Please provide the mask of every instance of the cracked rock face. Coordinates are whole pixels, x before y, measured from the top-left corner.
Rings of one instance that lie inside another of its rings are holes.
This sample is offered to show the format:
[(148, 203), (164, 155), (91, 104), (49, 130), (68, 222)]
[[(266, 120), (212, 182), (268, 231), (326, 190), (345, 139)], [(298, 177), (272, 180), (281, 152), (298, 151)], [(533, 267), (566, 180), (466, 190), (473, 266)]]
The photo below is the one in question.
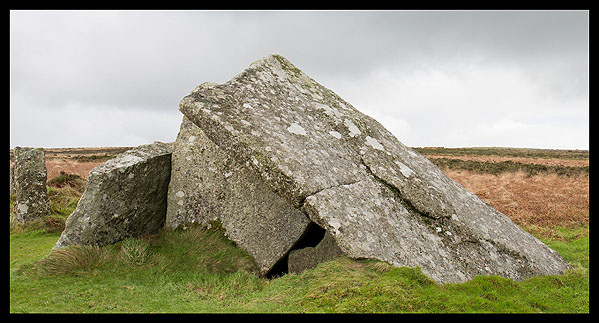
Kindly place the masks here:
[(172, 144), (156, 143), (148, 145), (143, 145), (122, 153), (91, 170), (86, 188), (76, 208), (66, 221), (65, 228), (53, 249), (65, 247), (71, 245), (84, 245), (101, 246), (111, 244), (130, 237), (139, 237), (149, 234), (157, 233), (164, 224), (166, 213), (166, 201), (168, 184), (170, 179)]
[(50, 214), (49, 205), (49, 201), (46, 187), (47, 175), (45, 163), (45, 155), (42, 148), (19, 147), (14, 147), (15, 163), (10, 171), (11, 173), (11, 194), (15, 194), (16, 198), (16, 220), (22, 223), (29, 222), (36, 219)]
[(193, 223), (208, 224), (215, 220), (220, 220), (227, 237), (249, 253), (254, 259), (262, 276), (267, 274), (281, 258), (283, 258), (294, 244), (301, 236), (310, 222), (306, 215), (273, 192), (260, 179), (223, 152), (220, 148), (210, 141), (202, 131), (184, 116), (172, 156), (171, 180), (169, 185), (166, 226), (172, 229), (186, 226)]
[(361, 113), (350, 104), (306, 75), (280, 55), (269, 55), (253, 63), (245, 70), (224, 84), (208, 83), (198, 87), (180, 102), (180, 111), (222, 150), (223, 155), (234, 160), (237, 166), (261, 181), (274, 193), (302, 212), (313, 222), (324, 228), (345, 255), (355, 258), (375, 258), (397, 266), (420, 267), (425, 274), (440, 283), (468, 281), (478, 275), (499, 275), (518, 280), (536, 275), (559, 274), (569, 267), (567, 263), (555, 252), (513, 223), (506, 215), (502, 214), (449, 178), (426, 158), (401, 143), (377, 121)]

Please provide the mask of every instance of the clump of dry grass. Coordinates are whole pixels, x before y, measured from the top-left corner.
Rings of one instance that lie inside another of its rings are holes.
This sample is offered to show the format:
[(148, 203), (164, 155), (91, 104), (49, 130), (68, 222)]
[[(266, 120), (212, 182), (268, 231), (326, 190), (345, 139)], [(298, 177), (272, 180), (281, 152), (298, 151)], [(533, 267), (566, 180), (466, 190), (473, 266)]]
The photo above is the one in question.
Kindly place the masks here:
[(151, 256), (150, 245), (149, 243), (143, 240), (139, 239), (130, 238), (122, 241), (121, 248), (120, 259), (128, 264), (140, 266), (148, 262)]
[(35, 267), (40, 272), (47, 275), (59, 275), (70, 274), (79, 271), (87, 271), (95, 269), (109, 259), (109, 255), (106, 249), (93, 246), (71, 246), (60, 249), (52, 250), (48, 256), (37, 263)]
[(21, 223), (17, 221), (13, 218), (11, 218), (10, 229), (10, 233), (22, 233), (34, 231), (39, 231), (49, 233), (59, 233), (63, 231), (65, 226), (65, 219), (59, 217), (48, 216), (44, 217), (41, 217), (25, 223)]
[(63, 171), (60, 171), (60, 175), (51, 179), (47, 183), (47, 185), (53, 187), (58, 188), (62, 188), (69, 187), (81, 193), (84, 191), (87, 180), (76, 174), (67, 173)]
[(384, 273), (394, 268), (395, 267), (385, 262), (380, 261), (376, 261), (378, 262), (371, 263), (368, 267), (379, 273)]

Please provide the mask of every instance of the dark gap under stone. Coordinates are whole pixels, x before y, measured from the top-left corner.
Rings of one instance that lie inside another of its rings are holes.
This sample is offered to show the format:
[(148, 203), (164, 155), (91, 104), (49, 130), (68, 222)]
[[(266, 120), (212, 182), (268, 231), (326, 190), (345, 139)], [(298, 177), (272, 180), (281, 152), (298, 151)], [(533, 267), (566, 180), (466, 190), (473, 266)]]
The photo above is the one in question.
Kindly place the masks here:
[(322, 228), (314, 222), (311, 222), (306, 229), (302, 235), (294, 245), (290, 249), (273, 267), (265, 276), (266, 278), (270, 279), (278, 277), (288, 273), (288, 263), (289, 253), (294, 250), (301, 249), (309, 247), (316, 247), (323, 239), (325, 235), (326, 230)]

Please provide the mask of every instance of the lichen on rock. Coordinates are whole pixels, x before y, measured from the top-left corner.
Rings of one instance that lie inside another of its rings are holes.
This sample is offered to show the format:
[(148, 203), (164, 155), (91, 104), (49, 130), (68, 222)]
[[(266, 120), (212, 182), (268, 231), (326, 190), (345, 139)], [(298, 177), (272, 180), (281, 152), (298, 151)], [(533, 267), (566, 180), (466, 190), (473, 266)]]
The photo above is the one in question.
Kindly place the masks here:
[(76, 208), (66, 221), (65, 228), (53, 249), (65, 247), (71, 245), (84, 245), (101, 246), (111, 244), (130, 237), (139, 237), (158, 232), (163, 225), (166, 215), (166, 204), (167, 190), (170, 177), (172, 144), (156, 143), (140, 146), (120, 154), (91, 170), (85, 191), (79, 201)]
[[(180, 101), (180, 111), (222, 151), (222, 158), (231, 158), (238, 167), (232, 174), (247, 172), (246, 178), (252, 178), (307, 216), (309, 220), (324, 228), (344, 254), (358, 258), (375, 258), (397, 266), (419, 266), (425, 274), (441, 283), (466, 281), (478, 275), (499, 275), (514, 279), (523, 279), (534, 275), (559, 274), (569, 266), (558, 254), (516, 225), (508, 218), (450, 179), (427, 159), (401, 143), (377, 121), (360, 112), (347, 102), (309, 77), (280, 55), (269, 55), (253, 63), (226, 83), (199, 87)], [(258, 216), (250, 211), (246, 216)]]
[[(262, 275), (267, 274), (278, 261), (283, 258), (303, 233), (310, 222), (306, 216), (272, 191), (259, 179), (212, 142), (201, 130), (184, 116), (172, 156), (172, 169), (169, 187), (166, 226), (171, 229), (184, 228), (193, 223), (208, 225), (211, 221), (219, 220), (228, 238), (252, 255)], [(256, 154), (258, 160), (264, 162), (266, 155)]]
[(14, 148), (15, 163), (11, 170), (11, 194), (15, 193), (16, 199), (16, 220), (22, 223), (26, 223), (45, 216), (50, 215), (49, 202), (46, 185), (47, 179), (47, 174), (45, 162), (45, 154), (43, 148), (19, 147)]

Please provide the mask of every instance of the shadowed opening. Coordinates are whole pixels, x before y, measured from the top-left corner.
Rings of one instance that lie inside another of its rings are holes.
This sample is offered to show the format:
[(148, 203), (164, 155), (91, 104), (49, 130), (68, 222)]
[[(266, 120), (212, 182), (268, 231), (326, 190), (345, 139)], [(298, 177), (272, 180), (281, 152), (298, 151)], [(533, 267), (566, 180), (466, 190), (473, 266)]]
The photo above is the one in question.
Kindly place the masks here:
[(265, 276), (266, 278), (270, 279), (278, 277), (288, 273), (288, 261), (289, 253), (294, 250), (301, 249), (309, 247), (315, 247), (323, 240), (326, 230), (322, 228), (312, 221), (307, 227), (303, 234), (298, 240), (290, 249), (273, 267)]

